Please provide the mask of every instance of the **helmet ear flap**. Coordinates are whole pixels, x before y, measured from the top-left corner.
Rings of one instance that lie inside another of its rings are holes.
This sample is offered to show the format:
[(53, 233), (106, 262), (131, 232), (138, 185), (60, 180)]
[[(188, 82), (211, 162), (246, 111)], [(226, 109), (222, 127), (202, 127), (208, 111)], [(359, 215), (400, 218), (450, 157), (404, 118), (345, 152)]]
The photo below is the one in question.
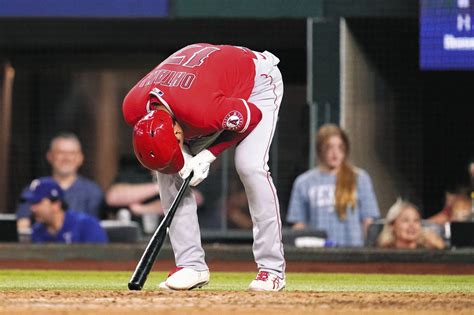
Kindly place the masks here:
[(178, 142), (174, 134), (173, 125), (173, 121), (171, 117), (167, 112), (160, 110), (150, 112), (146, 115), (135, 124), (133, 131), (133, 143), (135, 155), (142, 165), (152, 170), (158, 171), (162, 173), (171, 174), (176, 173), (184, 166), (184, 159)]

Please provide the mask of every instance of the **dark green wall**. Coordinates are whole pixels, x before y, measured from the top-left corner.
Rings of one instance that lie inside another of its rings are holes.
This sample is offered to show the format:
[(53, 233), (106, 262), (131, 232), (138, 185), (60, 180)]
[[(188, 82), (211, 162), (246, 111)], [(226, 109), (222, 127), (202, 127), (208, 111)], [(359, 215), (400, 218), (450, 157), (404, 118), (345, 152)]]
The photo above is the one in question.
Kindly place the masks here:
[(171, 15), (178, 17), (242, 17), (265, 18), (277, 18), (281, 17), (290, 18), (323, 17), (414, 17), (418, 15), (418, 1), (414, 0), (392, 0), (388, 1), (376, 0), (299, 0), (295, 1), (281, 0), (242, 0), (238, 1), (234, 0), (175, 0), (170, 2), (171, 8)]

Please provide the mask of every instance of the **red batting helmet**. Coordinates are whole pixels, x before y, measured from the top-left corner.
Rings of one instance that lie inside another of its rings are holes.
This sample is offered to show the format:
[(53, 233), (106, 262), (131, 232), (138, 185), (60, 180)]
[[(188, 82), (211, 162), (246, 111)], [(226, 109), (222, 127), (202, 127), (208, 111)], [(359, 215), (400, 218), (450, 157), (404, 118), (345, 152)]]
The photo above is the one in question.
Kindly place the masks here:
[(170, 174), (177, 173), (184, 165), (184, 160), (179, 143), (174, 133), (172, 118), (168, 113), (162, 110), (155, 110), (146, 115), (135, 124), (133, 132), (133, 145), (135, 154), (142, 165), (152, 170), (158, 171), (162, 173)]

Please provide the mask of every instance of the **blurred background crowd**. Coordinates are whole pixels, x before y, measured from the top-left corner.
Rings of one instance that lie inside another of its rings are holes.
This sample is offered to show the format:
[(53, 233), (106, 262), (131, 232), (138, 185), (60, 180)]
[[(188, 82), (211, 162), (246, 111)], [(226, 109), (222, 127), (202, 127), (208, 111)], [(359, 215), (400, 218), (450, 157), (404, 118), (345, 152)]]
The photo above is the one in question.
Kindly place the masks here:
[[(121, 104), (126, 93), (146, 72), (176, 50), (190, 43), (199, 42), (245, 46), (257, 51), (269, 50), (279, 57), (285, 88), (278, 126), (271, 149), (269, 165), (279, 194), (284, 230), (289, 235), (308, 235), (326, 242), (308, 242), (300, 246), (325, 246), (441, 249), (451, 247), (452, 222), (473, 222), (474, 151), (472, 103), (468, 89), (474, 67), (473, 51), (459, 64), (435, 66), (427, 62), (423, 42), (431, 8), (441, 4), (445, 20), (454, 19), (446, 28), (446, 33), (453, 27), (455, 35), (472, 36), (464, 22), (473, 11), (474, 3), (453, 0), (449, 5), (436, 1), (394, 1), (384, 7), (372, 6), (368, 0), (355, 7), (351, 2), (304, 1), (290, 8), (278, 1), (279, 11), (229, 3), (222, 11), (217, 5), (201, 6), (198, 1), (154, 1), (153, 10), (103, 11), (99, 8), (81, 13), (51, 12), (42, 17), (37, 14), (16, 11), (13, 4), (0, 9), (0, 114), (1, 118), (0, 159), (0, 214), (14, 214), (19, 233), (34, 242), (103, 242), (120, 240), (139, 241), (154, 231), (163, 216), (155, 175), (140, 165), (133, 154), (131, 131), (121, 116)], [(252, 228), (245, 192), (233, 168), (232, 153), (223, 153), (212, 165), (209, 177), (193, 190), (199, 205), (198, 214), (203, 234), (219, 232), (222, 236)], [(117, 229), (131, 233), (129, 238), (115, 234)], [(65, 238), (49, 239), (48, 235), (66, 234)], [(317, 4), (326, 4), (326, 10), (321, 12)], [(145, 8), (151, 1), (138, 1)], [(85, 237), (67, 238), (68, 233)], [(435, 58), (445, 58), (434, 51)]]

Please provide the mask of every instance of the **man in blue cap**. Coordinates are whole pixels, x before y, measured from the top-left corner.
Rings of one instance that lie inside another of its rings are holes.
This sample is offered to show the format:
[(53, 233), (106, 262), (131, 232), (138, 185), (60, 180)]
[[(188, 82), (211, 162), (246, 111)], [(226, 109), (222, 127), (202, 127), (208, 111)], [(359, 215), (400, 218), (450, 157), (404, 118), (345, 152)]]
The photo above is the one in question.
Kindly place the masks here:
[(31, 209), (36, 221), (32, 228), (32, 242), (37, 243), (53, 242), (60, 243), (104, 243), (108, 242), (107, 235), (100, 225), (99, 221), (94, 217), (85, 213), (79, 212), (69, 209), (67, 204), (64, 200), (64, 192), (56, 181), (49, 177), (42, 177), (32, 181), (28, 189), (22, 194), (22, 198), (31, 205)]

